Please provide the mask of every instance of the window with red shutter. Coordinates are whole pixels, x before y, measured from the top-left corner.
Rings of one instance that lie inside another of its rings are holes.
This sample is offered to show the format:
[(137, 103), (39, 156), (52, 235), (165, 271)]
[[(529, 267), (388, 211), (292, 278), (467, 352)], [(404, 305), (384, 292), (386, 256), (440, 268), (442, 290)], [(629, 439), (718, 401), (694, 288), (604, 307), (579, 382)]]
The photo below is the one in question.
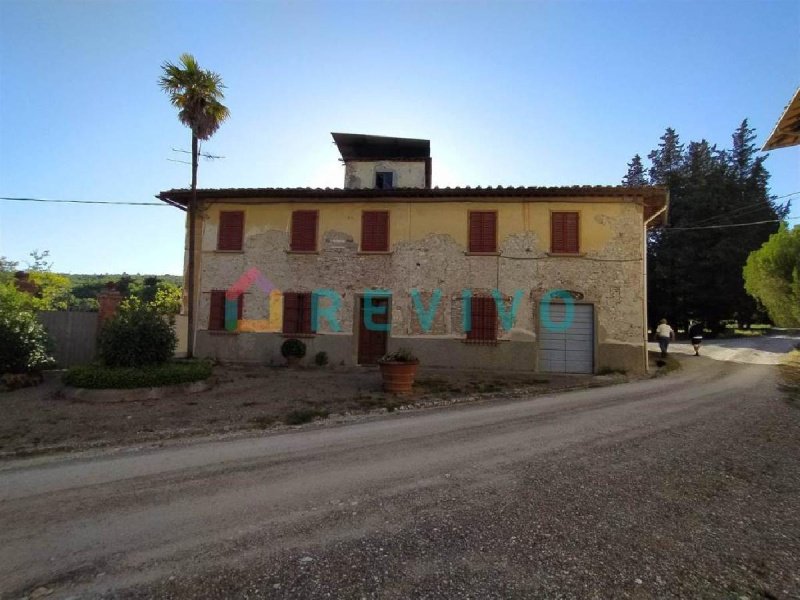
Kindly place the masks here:
[(494, 297), (473, 297), (471, 300), (471, 328), (466, 337), (468, 341), (483, 342), (495, 342), (497, 339), (497, 309)]
[(494, 211), (471, 211), (469, 214), (469, 240), (468, 251), (472, 253), (493, 253), (497, 251), (496, 233), (497, 225), (497, 213)]
[(579, 253), (579, 213), (575, 212), (553, 212), (551, 215), (551, 251), (554, 253)]
[(222, 211), (220, 214), (217, 250), (236, 251), (241, 251), (243, 247), (243, 235), (244, 215), (244, 211)]
[[(222, 290), (212, 290), (210, 298), (210, 310), (208, 326), (208, 330), (225, 330), (226, 291)], [(243, 314), (243, 310), (244, 296), (240, 295), (237, 299), (237, 318), (242, 320)]]
[(362, 216), (361, 251), (368, 252), (385, 252), (389, 250), (389, 211), (363, 211)]
[(312, 210), (300, 210), (292, 212), (290, 247), (291, 251), (316, 251), (317, 247), (317, 233), (318, 211)]
[(283, 296), (283, 333), (290, 334), (312, 334), (311, 311), (312, 293), (306, 293), (286, 292)]

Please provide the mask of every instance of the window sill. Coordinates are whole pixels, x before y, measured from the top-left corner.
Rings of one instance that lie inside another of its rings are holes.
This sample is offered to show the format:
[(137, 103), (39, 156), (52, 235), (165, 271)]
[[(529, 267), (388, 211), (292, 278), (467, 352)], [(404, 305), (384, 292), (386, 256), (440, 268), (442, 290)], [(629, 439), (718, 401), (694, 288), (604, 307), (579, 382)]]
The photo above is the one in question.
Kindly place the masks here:
[(547, 256), (552, 257), (574, 257), (581, 258), (586, 256), (586, 253), (577, 252), (571, 253), (573, 252), (547, 252)]
[(234, 331), (222, 330), (212, 330), (208, 329), (207, 332), (208, 333), (212, 335), (238, 335), (239, 331), (238, 330)]
[(317, 333), (292, 333), (280, 332), (281, 337), (288, 338), (312, 338), (316, 337)]
[(358, 251), (357, 254), (360, 255), (391, 255), (394, 253), (391, 251)]
[(231, 250), (215, 249), (210, 252), (212, 252), (216, 254), (244, 254), (244, 250)]
[(307, 255), (318, 255), (320, 251), (316, 250), (306, 250), (308, 251), (300, 250), (286, 250), (287, 255), (288, 254)]
[(500, 256), (501, 254), (502, 253), (496, 251), (494, 252), (476, 252), (466, 251), (464, 254), (467, 256)]

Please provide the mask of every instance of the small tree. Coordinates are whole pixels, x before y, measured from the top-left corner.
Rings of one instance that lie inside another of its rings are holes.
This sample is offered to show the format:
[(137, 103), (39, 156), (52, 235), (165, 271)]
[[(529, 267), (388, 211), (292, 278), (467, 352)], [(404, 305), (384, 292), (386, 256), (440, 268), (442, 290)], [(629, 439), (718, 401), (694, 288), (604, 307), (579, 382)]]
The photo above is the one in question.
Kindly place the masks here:
[(15, 310), (10, 304), (2, 303), (0, 311), (0, 374), (7, 373), (22, 373), (35, 372), (54, 364), (54, 360), (50, 354), (51, 344), (50, 338), (42, 325), (31, 312)]
[(750, 254), (743, 271), (746, 291), (762, 303), (776, 325), (787, 327), (800, 327), (800, 226), (790, 230), (784, 225), (778, 232), (774, 234), (757, 250)]
[(172, 327), (158, 312), (153, 306), (142, 303), (136, 296), (123, 301), (117, 314), (103, 326), (98, 339), (99, 356), (105, 365), (113, 367), (139, 367), (164, 363), (174, 355), (177, 339)]

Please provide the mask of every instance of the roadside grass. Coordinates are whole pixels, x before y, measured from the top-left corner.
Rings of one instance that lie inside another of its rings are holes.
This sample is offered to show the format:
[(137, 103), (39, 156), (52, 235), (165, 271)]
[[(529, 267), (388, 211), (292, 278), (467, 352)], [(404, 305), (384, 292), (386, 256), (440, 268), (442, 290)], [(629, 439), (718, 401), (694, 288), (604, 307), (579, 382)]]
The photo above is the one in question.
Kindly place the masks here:
[(655, 376), (660, 377), (679, 370), (682, 368), (680, 362), (674, 357), (669, 355), (665, 358), (661, 357), (658, 351), (649, 352), (650, 366), (656, 365), (656, 369)]
[(779, 366), (782, 381), (781, 388), (786, 392), (789, 399), (795, 405), (800, 406), (800, 349), (793, 351), (787, 355), (786, 359)]

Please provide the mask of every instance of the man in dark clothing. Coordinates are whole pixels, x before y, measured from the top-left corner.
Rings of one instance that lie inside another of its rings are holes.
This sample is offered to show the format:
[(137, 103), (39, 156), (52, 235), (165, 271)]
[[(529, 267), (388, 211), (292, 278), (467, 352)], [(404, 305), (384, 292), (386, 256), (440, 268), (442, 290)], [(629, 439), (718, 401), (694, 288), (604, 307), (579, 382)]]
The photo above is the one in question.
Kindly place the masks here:
[(696, 356), (699, 356), (699, 349), (702, 342), (703, 334), (703, 324), (699, 321), (695, 321), (689, 328), (689, 334), (691, 339), (691, 343), (694, 349)]

